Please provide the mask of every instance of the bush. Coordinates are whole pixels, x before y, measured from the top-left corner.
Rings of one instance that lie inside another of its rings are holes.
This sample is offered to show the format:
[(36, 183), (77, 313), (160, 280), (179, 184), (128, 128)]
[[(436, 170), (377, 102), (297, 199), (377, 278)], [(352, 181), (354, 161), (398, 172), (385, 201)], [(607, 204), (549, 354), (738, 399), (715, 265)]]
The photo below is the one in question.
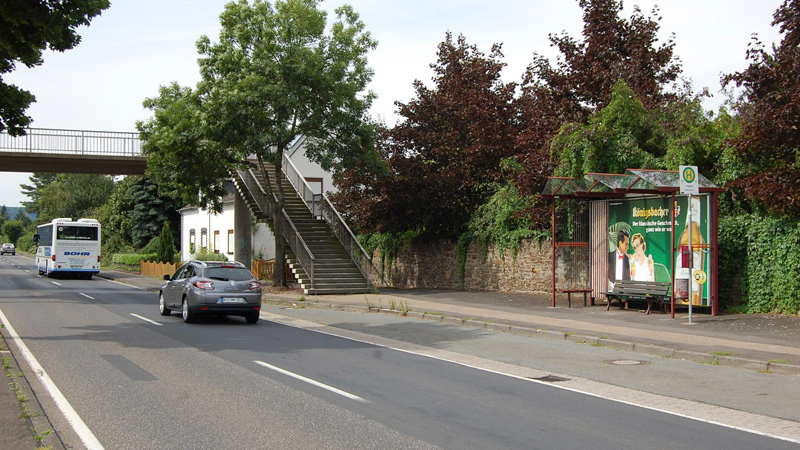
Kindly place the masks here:
[(800, 308), (800, 279), (797, 275), (800, 271), (800, 224), (789, 220), (749, 215), (720, 218), (719, 243), (720, 259), (719, 263), (720, 295), (723, 306), (735, 306), (734, 301), (740, 298), (744, 310), (751, 313), (797, 313)]
[(156, 258), (156, 254), (152, 253), (153, 254), (118, 254), (120, 253), (112, 255), (112, 262), (115, 264), (120, 264), (134, 266), (138, 266), (141, 261), (154, 261)]
[(227, 256), (221, 253), (216, 253), (200, 252), (202, 253), (193, 254), (191, 255), (192, 259), (200, 261), (221, 261), (223, 262), (228, 261)]
[(29, 231), (19, 238), (16, 246), (17, 250), (26, 252), (31, 253), (35, 253), (36, 249), (36, 245), (33, 237), (36, 231)]

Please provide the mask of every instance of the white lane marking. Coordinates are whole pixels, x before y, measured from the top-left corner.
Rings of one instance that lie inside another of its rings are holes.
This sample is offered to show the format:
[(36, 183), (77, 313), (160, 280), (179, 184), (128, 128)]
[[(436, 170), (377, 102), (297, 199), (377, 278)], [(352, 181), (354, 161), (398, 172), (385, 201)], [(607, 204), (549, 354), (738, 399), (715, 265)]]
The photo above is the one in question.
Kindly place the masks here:
[(365, 403), (370, 403), (369, 401), (350, 393), (297, 374), (288, 371), (261, 361), (254, 360), (253, 362), (264, 367), (280, 373), (294, 378), (327, 390), (350, 399)]
[(83, 293), (79, 293), (79, 295), (83, 296), (92, 300), (95, 300), (95, 298), (87, 294)]
[(134, 313), (130, 313), (130, 315), (144, 321), (154, 325), (160, 326), (164, 326), (162, 324), (142, 316)]
[(51, 283), (58, 286), (63, 286), (59, 283), (54, 281), (51, 281)]
[(34, 373), (44, 386), (48, 393), (87, 449), (92, 450), (103, 450), (104, 448), (97, 439), (93, 433), (88, 427), (61, 392), (17, 333), (1, 310), (0, 311), (0, 319), (5, 325), (11, 339), (15, 342)]
[(555, 383), (546, 382), (535, 378), (558, 374), (445, 350), (435, 349), (382, 337), (333, 327), (310, 321), (267, 312), (262, 310), (261, 315), (267, 320), (293, 327), (407, 353), (448, 362), (483, 371), (531, 382), (542, 385), (586, 395), (675, 416), (793, 443), (800, 443), (800, 423), (790, 420), (777, 418), (705, 403), (625, 388), (570, 375), (561, 375), (571, 381)]

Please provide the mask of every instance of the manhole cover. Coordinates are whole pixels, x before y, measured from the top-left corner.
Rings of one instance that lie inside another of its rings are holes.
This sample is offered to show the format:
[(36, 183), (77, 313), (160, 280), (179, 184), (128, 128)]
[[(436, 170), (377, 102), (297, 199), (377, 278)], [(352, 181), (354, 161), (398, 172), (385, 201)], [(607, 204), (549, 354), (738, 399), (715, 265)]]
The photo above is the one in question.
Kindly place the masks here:
[(605, 360), (604, 362), (609, 364), (629, 366), (634, 365), (646, 365), (651, 363), (648, 361), (641, 360), (623, 359), (617, 360)]

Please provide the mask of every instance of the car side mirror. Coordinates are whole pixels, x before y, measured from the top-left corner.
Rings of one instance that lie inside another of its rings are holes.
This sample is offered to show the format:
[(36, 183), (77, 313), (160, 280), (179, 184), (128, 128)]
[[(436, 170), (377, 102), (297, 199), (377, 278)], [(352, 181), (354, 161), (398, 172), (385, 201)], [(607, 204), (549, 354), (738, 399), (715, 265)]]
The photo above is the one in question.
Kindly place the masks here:
[(40, 240), (40, 236), (37, 232), (37, 234), (34, 234), (33, 238), (36, 245), (38, 245)]
[(170, 275), (163, 275), (163, 280), (168, 281), (172, 280), (171, 279)]

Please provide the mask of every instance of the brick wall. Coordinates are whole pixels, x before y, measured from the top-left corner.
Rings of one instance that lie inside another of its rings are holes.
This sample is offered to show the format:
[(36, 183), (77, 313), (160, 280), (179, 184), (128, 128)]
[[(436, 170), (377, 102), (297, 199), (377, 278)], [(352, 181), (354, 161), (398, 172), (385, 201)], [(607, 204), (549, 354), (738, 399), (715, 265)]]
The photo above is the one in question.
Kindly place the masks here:
[[(486, 254), (482, 244), (473, 242), (467, 253), (464, 282), (462, 287), (459, 277), (457, 242), (453, 241), (443, 241), (414, 245), (400, 252), (389, 273), (381, 281), (380, 272), (380, 255), (377, 249), (374, 256), (374, 267), (372, 279), (374, 285), (398, 288), (432, 288), (512, 291), (539, 293), (550, 293), (552, 287), (551, 275), (552, 271), (551, 244), (549, 240), (540, 242), (525, 240), (514, 259), (509, 250), (502, 257), (494, 244), (490, 246)], [(563, 270), (562, 257), (569, 258), (566, 253), (559, 255), (559, 288), (565, 281), (565, 277), (575, 278), (574, 270)]]

